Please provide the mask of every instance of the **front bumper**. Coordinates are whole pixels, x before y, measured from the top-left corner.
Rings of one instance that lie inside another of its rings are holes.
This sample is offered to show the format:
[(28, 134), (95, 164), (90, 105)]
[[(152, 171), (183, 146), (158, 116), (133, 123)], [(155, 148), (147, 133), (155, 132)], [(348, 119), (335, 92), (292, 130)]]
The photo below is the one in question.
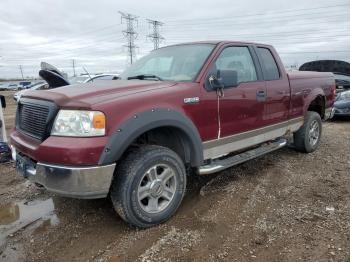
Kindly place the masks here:
[(349, 117), (350, 115), (350, 109), (348, 108), (341, 108), (343, 109), (335, 108), (334, 106), (333, 110), (334, 114), (332, 115), (336, 116), (340, 116)]
[(60, 195), (68, 197), (88, 199), (103, 198), (107, 197), (110, 187), (115, 167), (115, 164), (105, 166), (83, 167), (71, 167), (51, 165), (41, 163), (37, 163), (34, 174), (28, 176), (29, 180), (44, 187), (49, 191)]
[(91, 166), (87, 167), (81, 166), (64, 166), (39, 163), (41, 162), (35, 163), (25, 156), (18, 154), (13, 147), (13, 158), (16, 162), (16, 167), (17, 171), (32, 182), (43, 187), (49, 191), (57, 194), (63, 196), (75, 198), (88, 199), (105, 198), (108, 194), (112, 180), (116, 164), (113, 164), (101, 166)]

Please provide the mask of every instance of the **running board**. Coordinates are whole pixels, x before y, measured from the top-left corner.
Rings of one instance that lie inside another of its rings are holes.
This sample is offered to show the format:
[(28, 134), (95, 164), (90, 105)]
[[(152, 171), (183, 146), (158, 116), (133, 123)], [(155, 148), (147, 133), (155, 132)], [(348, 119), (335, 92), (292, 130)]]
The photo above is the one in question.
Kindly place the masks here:
[(276, 150), (283, 147), (287, 144), (287, 140), (281, 137), (280, 139), (268, 142), (263, 144), (257, 148), (234, 155), (223, 159), (219, 159), (213, 160), (210, 164), (206, 165), (200, 167), (198, 171), (200, 175), (203, 175), (215, 173), (236, 165), (252, 159), (256, 158), (265, 154)]

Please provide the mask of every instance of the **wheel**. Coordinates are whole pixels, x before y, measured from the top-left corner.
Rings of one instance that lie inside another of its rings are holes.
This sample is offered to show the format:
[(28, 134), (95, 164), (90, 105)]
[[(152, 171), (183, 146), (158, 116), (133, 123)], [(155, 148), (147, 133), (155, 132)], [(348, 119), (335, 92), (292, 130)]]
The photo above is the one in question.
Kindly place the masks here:
[(128, 153), (121, 161), (117, 168), (112, 182), (110, 194), (113, 205), (120, 217), (130, 224), (138, 227), (145, 228), (159, 224), (169, 219), (175, 212), (181, 203), (185, 193), (186, 185), (186, 173), (184, 165), (179, 156), (173, 151), (164, 147), (152, 145), (147, 145)]
[(303, 152), (309, 153), (315, 151), (319, 145), (321, 137), (322, 131), (322, 123), (320, 115), (316, 112), (310, 111), (308, 111), (304, 120), (304, 124), (303, 125), (298, 131), (294, 133), (294, 145), (297, 150)]

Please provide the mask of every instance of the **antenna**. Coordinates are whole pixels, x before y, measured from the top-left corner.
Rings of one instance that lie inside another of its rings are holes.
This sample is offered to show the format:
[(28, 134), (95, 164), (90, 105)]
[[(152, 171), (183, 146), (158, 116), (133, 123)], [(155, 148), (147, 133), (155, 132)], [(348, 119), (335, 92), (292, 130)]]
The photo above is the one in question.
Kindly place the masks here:
[(126, 30), (123, 31), (124, 37), (126, 38), (127, 42), (126, 46), (128, 50), (129, 61), (131, 65), (136, 57), (135, 50), (137, 47), (135, 44), (135, 39), (136, 39), (138, 35), (135, 31), (134, 29), (134, 25), (138, 23), (138, 17), (134, 15), (128, 13), (124, 13), (120, 11), (119, 12), (121, 15), (121, 22), (122, 24), (124, 19), (126, 22)]
[(147, 35), (147, 38), (150, 38), (154, 45), (154, 50), (159, 48), (159, 45), (162, 40), (164, 40), (164, 37), (160, 35), (159, 30), (161, 28), (159, 27), (164, 25), (164, 23), (160, 22), (161, 21), (147, 19), (148, 23), (153, 27), (153, 31), (151, 34)]

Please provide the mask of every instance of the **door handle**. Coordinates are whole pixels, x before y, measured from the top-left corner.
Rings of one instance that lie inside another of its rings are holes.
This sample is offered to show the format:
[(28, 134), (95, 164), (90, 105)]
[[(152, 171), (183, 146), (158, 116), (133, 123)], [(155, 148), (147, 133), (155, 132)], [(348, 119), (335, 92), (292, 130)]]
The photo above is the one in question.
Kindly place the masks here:
[(266, 94), (265, 90), (258, 90), (256, 93), (256, 100), (259, 101), (265, 101), (266, 99)]

